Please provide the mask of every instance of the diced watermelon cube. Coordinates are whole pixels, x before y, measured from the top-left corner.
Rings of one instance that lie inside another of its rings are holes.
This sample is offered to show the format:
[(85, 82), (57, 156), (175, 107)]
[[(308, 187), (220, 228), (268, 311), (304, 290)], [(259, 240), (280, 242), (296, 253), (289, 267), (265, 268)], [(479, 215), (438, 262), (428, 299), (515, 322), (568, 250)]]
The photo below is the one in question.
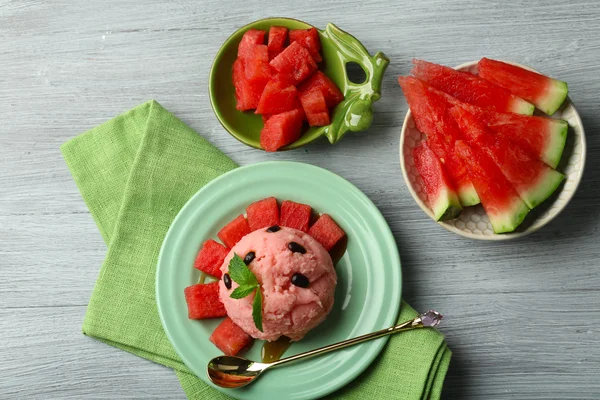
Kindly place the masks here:
[(267, 227), (273, 226), (279, 224), (279, 207), (275, 198), (276, 197), (270, 197), (255, 202), (249, 205), (246, 209), (247, 218), (250, 229), (252, 231)]
[(222, 317), (226, 315), (226, 310), (219, 297), (219, 282), (217, 281), (206, 284), (195, 284), (184, 289), (184, 292), (188, 308), (188, 315), (189, 319), (202, 319)]
[(269, 64), (278, 72), (281, 77), (281, 79), (292, 84), (297, 84), (301, 82), (313, 73), (317, 69), (317, 65), (308, 50), (296, 42), (292, 43), (276, 57)]
[(253, 341), (253, 338), (247, 334), (228, 317), (226, 317), (217, 327), (210, 336), (209, 340), (226, 355), (233, 356), (239, 353), (243, 349), (250, 345)]
[(325, 126), (330, 124), (330, 120), (329, 113), (325, 99), (322, 93), (318, 90), (314, 90), (312, 91), (302, 93), (300, 99), (303, 108), (305, 112), (310, 126)]
[(318, 31), (313, 26), (313, 28), (302, 30), (291, 30), (289, 33), (290, 43), (297, 42), (307, 49), (310, 53), (313, 58), (316, 62), (321, 62), (322, 60), (320, 53), (321, 47)]
[(287, 200), (284, 200), (281, 205), (280, 220), (280, 225), (283, 226), (300, 230), (304, 232), (308, 232), (311, 216), (311, 206)]
[(238, 58), (244, 59), (248, 58), (250, 54), (252, 49), (257, 45), (264, 45), (264, 40), (265, 32), (261, 30), (251, 29), (245, 32), (238, 46)]
[(210, 275), (220, 278), (222, 277), (222, 272), (220, 268), (225, 258), (229, 252), (229, 249), (221, 244), (209, 238), (203, 245), (199, 252), (195, 261), (194, 267)]
[(336, 84), (321, 71), (317, 71), (307, 79), (298, 89), (300, 95), (315, 90), (320, 91), (323, 95), (327, 104), (327, 107), (331, 109), (341, 102), (344, 98), (344, 96)]
[(244, 64), (243, 60), (237, 59), (233, 65), (233, 81), (235, 89), (236, 104), (236, 108), (241, 111), (255, 109), (258, 105), (262, 93), (267, 82), (268, 81), (251, 81), (246, 78)]
[(296, 87), (292, 85), (287, 85), (281, 81), (271, 80), (265, 87), (256, 110), (256, 114), (277, 114), (299, 108), (301, 107), (298, 97)]
[(263, 124), (267, 124), (266, 123), (271, 116), (271, 114), (263, 114), (261, 115)]
[(260, 143), (262, 148), (269, 152), (273, 152), (280, 148), (297, 140), (301, 135), (301, 131), (304, 119), (304, 113), (302, 109), (297, 109), (273, 115), (269, 118), (261, 132), (260, 137)]
[(269, 28), (268, 39), (268, 44), (269, 60), (271, 60), (281, 53), (285, 48), (288, 36), (288, 29), (285, 27), (281, 27), (273, 26)]
[(269, 64), (268, 49), (266, 45), (256, 45), (250, 49), (248, 57), (244, 60), (245, 74), (246, 78), (252, 81), (268, 82), (271, 77), (271, 70)]
[(219, 238), (227, 247), (232, 248), (239, 240), (250, 232), (250, 228), (247, 219), (242, 215), (240, 215), (234, 219), (220, 230), (217, 235)]
[(328, 251), (332, 249), (345, 235), (345, 233), (328, 214), (322, 214), (319, 218), (309, 229), (308, 234), (318, 241)]

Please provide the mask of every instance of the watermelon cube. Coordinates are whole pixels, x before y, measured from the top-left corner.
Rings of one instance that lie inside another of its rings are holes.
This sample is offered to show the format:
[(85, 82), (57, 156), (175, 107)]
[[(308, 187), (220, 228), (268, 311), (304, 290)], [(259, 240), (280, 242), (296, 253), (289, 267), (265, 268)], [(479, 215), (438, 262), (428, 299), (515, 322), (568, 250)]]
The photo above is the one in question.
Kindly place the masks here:
[(308, 232), (311, 216), (311, 206), (305, 204), (297, 203), (288, 200), (284, 200), (281, 205), (280, 220), (280, 225), (286, 227), (297, 229), (304, 232)]
[(236, 108), (241, 111), (255, 109), (258, 105), (262, 93), (267, 82), (268, 81), (251, 81), (246, 78), (244, 63), (242, 59), (237, 59), (233, 65), (233, 81), (235, 89), (236, 104)]
[(260, 141), (261, 147), (267, 151), (272, 152), (276, 151), (280, 148), (297, 140), (301, 135), (301, 131), (304, 119), (304, 113), (302, 109), (297, 109), (273, 115), (268, 119), (260, 135)]
[(227, 247), (232, 248), (240, 239), (246, 235), (251, 232), (248, 222), (243, 215), (240, 215), (234, 219), (220, 230), (217, 235), (219, 238)]
[(325, 98), (328, 108), (332, 108), (336, 106), (344, 99), (344, 96), (336, 84), (321, 71), (317, 71), (307, 79), (299, 88), (299, 94), (307, 93), (316, 90), (320, 91)]
[(271, 60), (281, 53), (285, 48), (288, 37), (288, 29), (285, 27), (281, 27), (273, 26), (269, 28), (268, 39), (268, 46), (269, 60)]
[(255, 29), (251, 29), (245, 32), (238, 46), (238, 58), (245, 59), (249, 57), (253, 48), (257, 45), (263, 45), (264, 41), (265, 31)]
[(226, 355), (233, 356), (239, 353), (243, 349), (250, 345), (253, 341), (253, 338), (247, 334), (228, 317), (226, 317), (217, 327), (210, 336), (209, 340)]
[(268, 49), (266, 45), (256, 45), (249, 50), (248, 57), (244, 59), (245, 77), (251, 81), (255, 81), (268, 82), (271, 77), (271, 72), (269, 64)]
[(188, 308), (188, 319), (202, 319), (222, 317), (226, 315), (226, 310), (219, 297), (219, 282), (217, 281), (206, 284), (196, 284), (185, 288), (184, 292)]
[(330, 124), (329, 110), (328, 110), (325, 98), (319, 90), (313, 90), (313, 91), (301, 93), (300, 100), (310, 126), (325, 126)]
[(209, 238), (203, 245), (199, 252), (195, 261), (194, 267), (210, 275), (220, 278), (222, 277), (222, 272), (220, 268), (225, 258), (229, 252), (229, 249), (221, 244)]
[(277, 114), (299, 108), (301, 107), (298, 97), (296, 87), (292, 85), (288, 85), (278, 80), (271, 80), (266, 84), (255, 113), (260, 114)]
[(331, 250), (345, 235), (345, 233), (328, 214), (322, 214), (319, 218), (309, 229), (308, 234), (318, 241), (327, 251)]
[(270, 197), (255, 202), (249, 205), (246, 209), (248, 223), (251, 231), (254, 231), (263, 228), (273, 226), (279, 224), (279, 208), (277, 201), (274, 197)]
[(289, 33), (290, 43), (297, 42), (308, 50), (313, 58), (317, 63), (322, 61), (320, 53), (321, 45), (318, 32), (315, 27), (303, 30), (291, 30)]
[(296, 42), (292, 43), (269, 63), (279, 74), (281, 79), (291, 84), (295, 85), (301, 82), (312, 74), (317, 69), (317, 65), (308, 50)]

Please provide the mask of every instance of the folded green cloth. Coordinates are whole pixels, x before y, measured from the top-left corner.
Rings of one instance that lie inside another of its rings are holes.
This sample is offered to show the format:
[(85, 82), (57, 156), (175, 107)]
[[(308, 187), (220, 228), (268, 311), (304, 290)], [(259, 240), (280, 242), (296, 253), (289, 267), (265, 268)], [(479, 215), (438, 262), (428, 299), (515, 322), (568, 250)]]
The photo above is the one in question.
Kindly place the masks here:
[[(226, 399), (230, 398), (211, 388), (193, 374), (180, 360), (163, 331), (155, 302), (155, 270), (162, 241), (171, 223), (180, 209), (197, 190), (216, 177), (236, 167), (232, 161), (155, 101), (149, 101), (65, 143), (61, 149), (73, 177), (108, 247), (108, 251), (87, 309), (83, 325), (83, 333), (116, 347), (174, 369), (189, 399)], [(357, 399), (374, 398), (416, 399), (439, 398), (451, 355), (440, 333), (434, 330), (419, 330), (392, 336), (372, 368), (329, 398)], [(399, 322), (417, 315), (413, 309), (403, 302)]]

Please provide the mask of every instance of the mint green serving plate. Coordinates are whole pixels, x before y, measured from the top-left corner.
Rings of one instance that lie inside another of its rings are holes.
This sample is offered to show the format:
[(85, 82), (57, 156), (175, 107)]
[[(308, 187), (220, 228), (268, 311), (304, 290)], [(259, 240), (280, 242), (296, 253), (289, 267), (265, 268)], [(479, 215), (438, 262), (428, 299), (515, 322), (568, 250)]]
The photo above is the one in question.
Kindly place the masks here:
[[(336, 143), (349, 131), (359, 132), (368, 129), (373, 119), (372, 104), (381, 97), (381, 86), (384, 73), (389, 63), (389, 59), (381, 51), (371, 56), (363, 45), (353, 36), (330, 23), (324, 30), (318, 30), (322, 48), (323, 61), (318, 68), (335, 82), (344, 94), (344, 100), (332, 110), (330, 125), (323, 127), (312, 127), (306, 130), (298, 140), (279, 150), (296, 149), (325, 135), (332, 144)], [(237, 57), (238, 46), (244, 33), (250, 29), (268, 30), (271, 26), (282, 26), (292, 29), (307, 29), (313, 26), (305, 22), (289, 18), (267, 18), (250, 23), (240, 28), (227, 39), (218, 52), (211, 68), (209, 80), (209, 92), (211, 104), (216, 116), (226, 130), (237, 139), (252, 147), (260, 149), (260, 132), (263, 126), (262, 118), (251, 111), (241, 112), (236, 109), (235, 90), (232, 80), (232, 66)], [(365, 82), (352, 82), (348, 76), (345, 65), (351, 62), (356, 63), (364, 70), (366, 77)]]
[[(348, 235), (348, 249), (336, 267), (338, 279), (333, 310), (324, 322), (312, 331), (302, 340), (292, 345), (285, 355), (292, 355), (390, 326), (396, 322), (401, 299), (401, 272), (400, 259), (394, 238), (386, 222), (376, 207), (359, 189), (332, 172), (303, 163), (274, 161), (240, 167), (212, 181), (193, 196), (176, 217), (166, 236), (160, 253), (156, 277), (156, 295), (159, 313), (165, 331), (180, 358), (198, 377), (214, 388), (238, 399), (313, 399), (322, 397), (344, 386), (360, 374), (376, 358), (388, 339), (382, 338), (333, 353), (266, 372), (264, 377), (251, 385), (238, 389), (223, 389), (209, 382), (206, 371), (208, 360), (221, 354), (208, 338), (222, 319), (198, 321), (188, 320), (183, 288), (198, 282), (200, 272), (193, 267), (195, 257), (203, 241), (215, 237), (221, 227), (244, 211), (246, 206), (254, 201), (269, 196), (309, 204), (318, 212), (331, 214)], [(251, 359), (260, 360), (261, 341), (256, 341), (251, 349), (243, 355)]]

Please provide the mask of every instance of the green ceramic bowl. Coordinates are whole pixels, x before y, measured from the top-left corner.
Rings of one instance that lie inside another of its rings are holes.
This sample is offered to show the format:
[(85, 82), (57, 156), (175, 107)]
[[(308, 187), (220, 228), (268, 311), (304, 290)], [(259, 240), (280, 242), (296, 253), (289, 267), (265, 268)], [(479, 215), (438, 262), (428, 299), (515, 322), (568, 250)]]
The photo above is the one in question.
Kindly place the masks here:
[[(328, 24), (324, 30), (319, 30), (323, 60), (319, 68), (335, 82), (346, 97), (332, 112), (330, 125), (323, 127), (312, 127), (306, 130), (299, 140), (279, 150), (288, 150), (298, 148), (315, 140), (324, 134), (333, 145), (349, 131), (361, 131), (367, 129), (371, 124), (373, 116), (372, 111), (372, 104), (380, 98), (382, 79), (389, 60), (381, 51), (371, 57), (363, 45), (355, 38), (332, 24)], [(228, 38), (217, 53), (210, 72), (209, 89), (211, 104), (217, 117), (225, 129), (236, 138), (247, 145), (260, 149), (260, 132), (263, 126), (261, 115), (256, 115), (251, 111), (241, 112), (236, 109), (235, 92), (232, 80), (232, 67), (237, 55), (238, 45), (244, 33), (250, 29), (259, 29), (267, 31), (272, 26), (282, 26), (292, 29), (306, 29), (313, 26), (304, 22), (288, 18), (268, 18), (253, 22), (241, 28)], [(353, 83), (347, 75), (346, 64), (351, 62), (358, 64), (366, 73), (366, 80), (361, 83)]]
[[(237, 168), (212, 181), (195, 194), (181, 210), (171, 225), (162, 245), (156, 272), (156, 298), (160, 317), (165, 331), (177, 353), (190, 370), (210, 386), (237, 399), (252, 400), (284, 399), (289, 400), (303, 400), (321, 398), (349, 383), (370, 365), (388, 341), (386, 337), (269, 371), (252, 385), (234, 390), (217, 387), (208, 380), (206, 369), (209, 360), (222, 353), (207, 339), (222, 319), (195, 321), (188, 319), (184, 288), (199, 281), (199, 271), (192, 267), (201, 243), (210, 238), (214, 238), (221, 227), (244, 211), (247, 205), (268, 195), (309, 204), (317, 211), (330, 214), (348, 235), (347, 251), (336, 266), (338, 278), (333, 309), (324, 322), (290, 347), (285, 355), (289, 356), (388, 327), (396, 322), (401, 300), (401, 269), (398, 251), (392, 232), (376, 206), (355, 186), (332, 172), (307, 164), (292, 162), (271, 161)], [(244, 355), (251, 359), (260, 360), (261, 341), (255, 343)]]

